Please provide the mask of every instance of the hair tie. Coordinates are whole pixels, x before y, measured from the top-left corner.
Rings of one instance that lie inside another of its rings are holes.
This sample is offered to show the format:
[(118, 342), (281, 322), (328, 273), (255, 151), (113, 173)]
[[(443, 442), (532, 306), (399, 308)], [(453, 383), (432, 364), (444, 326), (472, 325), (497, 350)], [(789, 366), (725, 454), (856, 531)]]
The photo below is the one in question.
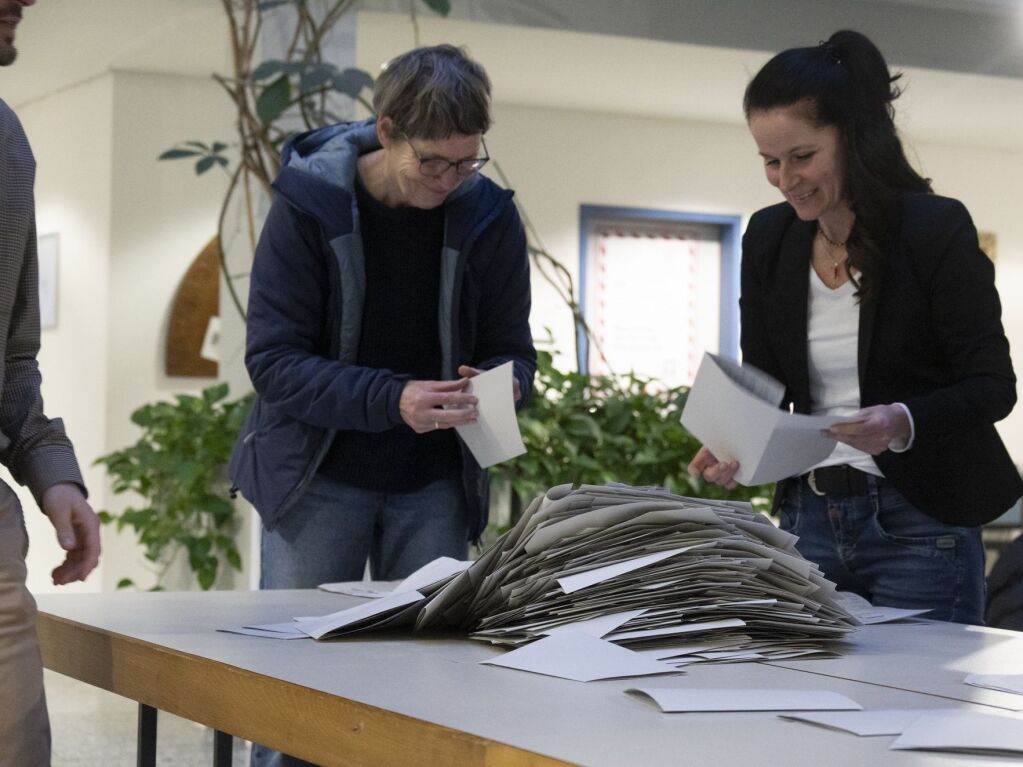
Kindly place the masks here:
[(832, 60), (832, 62), (838, 65), (842, 65), (842, 58), (836, 47), (832, 42), (821, 40), (818, 47)]

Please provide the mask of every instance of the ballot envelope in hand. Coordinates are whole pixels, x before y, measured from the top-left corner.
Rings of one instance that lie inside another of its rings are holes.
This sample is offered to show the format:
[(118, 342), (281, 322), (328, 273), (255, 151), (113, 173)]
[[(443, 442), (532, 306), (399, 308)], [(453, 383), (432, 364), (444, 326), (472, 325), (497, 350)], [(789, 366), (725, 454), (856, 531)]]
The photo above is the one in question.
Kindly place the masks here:
[(790, 413), (779, 409), (784, 393), (784, 385), (755, 367), (738, 363), (710, 353), (705, 353), (681, 416), (682, 425), (721, 461), (737, 460), (740, 467), (734, 478), (741, 484), (751, 486), (775, 481), (804, 472), (828, 456), (837, 442), (822, 435), (820, 431), (836, 424), (858, 421), (854, 416), (814, 416)]

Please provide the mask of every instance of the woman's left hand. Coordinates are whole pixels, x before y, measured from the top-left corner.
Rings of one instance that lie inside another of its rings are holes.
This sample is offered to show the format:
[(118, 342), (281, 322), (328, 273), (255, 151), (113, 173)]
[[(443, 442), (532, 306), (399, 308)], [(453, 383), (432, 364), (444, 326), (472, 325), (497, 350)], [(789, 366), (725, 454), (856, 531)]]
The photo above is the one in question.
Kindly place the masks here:
[[(471, 378), (484, 372), (480, 370), (466, 365), (463, 365), (458, 368), (458, 374), (464, 378)], [(521, 399), (521, 391), (519, 382), (513, 373), (513, 393), (514, 401), (517, 402)]]
[(854, 416), (860, 420), (849, 423), (837, 424), (828, 429), (823, 430), (823, 434), (872, 455), (876, 455), (888, 450), (891, 442), (908, 440), (910, 436), (910, 424), (904, 409), (896, 405), (878, 405), (862, 409)]

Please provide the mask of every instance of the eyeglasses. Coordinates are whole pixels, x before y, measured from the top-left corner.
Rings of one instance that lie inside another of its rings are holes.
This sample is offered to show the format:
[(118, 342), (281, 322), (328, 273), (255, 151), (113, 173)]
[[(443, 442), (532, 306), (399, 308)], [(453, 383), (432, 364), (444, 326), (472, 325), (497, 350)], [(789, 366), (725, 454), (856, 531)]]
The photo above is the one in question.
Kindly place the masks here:
[(419, 162), (420, 172), (426, 176), (437, 177), (443, 176), (450, 168), (454, 168), (457, 176), (462, 179), (470, 177), (481, 169), (490, 159), (485, 142), (481, 135), (481, 142), (484, 152), (484, 156), (453, 161), (440, 157), (423, 157), (406, 135), (405, 139)]

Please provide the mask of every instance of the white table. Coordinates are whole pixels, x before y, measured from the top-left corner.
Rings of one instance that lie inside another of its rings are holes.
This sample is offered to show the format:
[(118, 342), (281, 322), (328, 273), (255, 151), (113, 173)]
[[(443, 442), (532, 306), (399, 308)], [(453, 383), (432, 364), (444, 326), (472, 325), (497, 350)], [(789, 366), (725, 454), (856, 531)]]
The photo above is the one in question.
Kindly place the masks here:
[(79, 594), (39, 596), (41, 639), (46, 667), (151, 706), (326, 765), (587, 765), (806, 765), (982, 765), (1017, 762), (998, 758), (888, 751), (889, 737), (864, 738), (783, 720), (772, 713), (706, 714), (661, 714), (651, 702), (623, 692), (637, 686), (812, 688), (843, 693), (869, 708), (965, 708), (998, 712), (1009, 697), (961, 685), (965, 672), (1014, 671), (988, 663), (1023, 663), (1023, 634), (928, 622), (863, 628), (842, 660), (759, 664), (748, 663), (691, 667), (686, 675), (581, 683), (477, 664), (503, 651), (458, 637), (413, 638), (392, 634), (330, 642), (272, 640), (215, 632), (214, 628), (283, 621), (297, 615), (322, 615), (360, 600), (315, 591)]

